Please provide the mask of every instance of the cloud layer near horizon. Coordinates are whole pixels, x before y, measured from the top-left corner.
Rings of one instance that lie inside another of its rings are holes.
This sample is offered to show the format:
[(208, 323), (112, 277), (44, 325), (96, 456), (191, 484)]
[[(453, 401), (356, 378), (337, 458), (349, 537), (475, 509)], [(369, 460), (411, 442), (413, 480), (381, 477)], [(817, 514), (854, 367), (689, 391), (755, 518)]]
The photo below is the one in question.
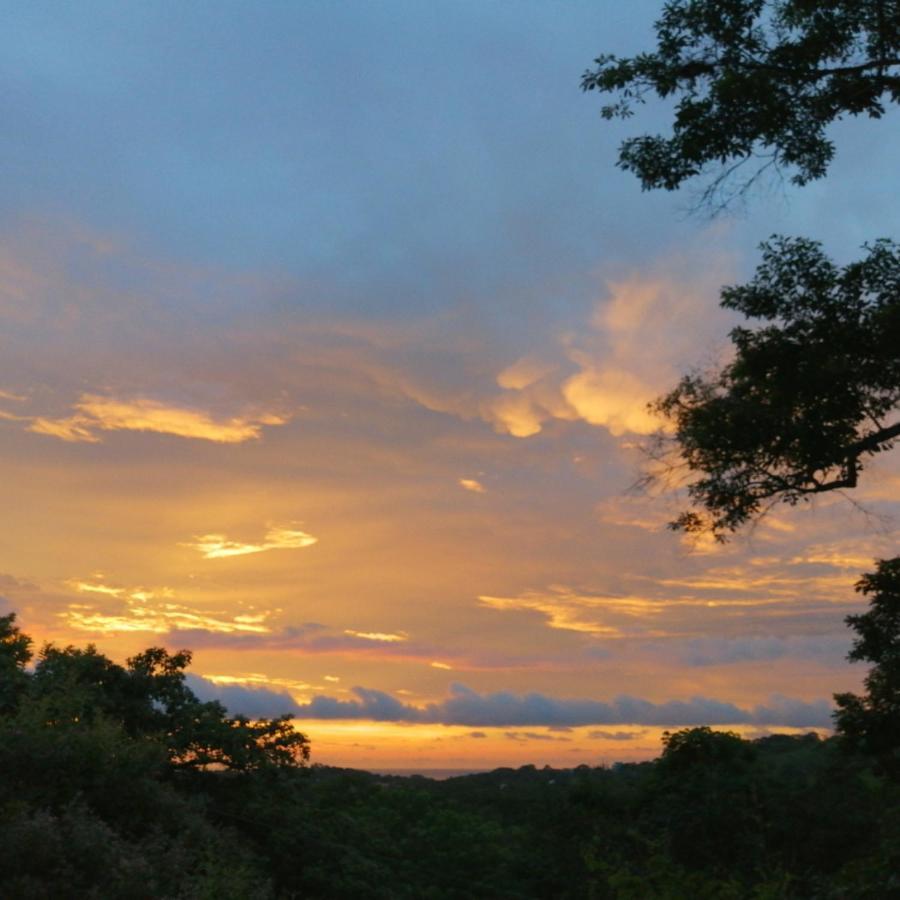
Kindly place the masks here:
[(297, 719), (346, 720), (490, 727), (548, 726), (637, 725), (680, 727), (706, 725), (748, 725), (820, 728), (831, 727), (832, 705), (826, 700), (807, 702), (778, 695), (770, 697), (767, 703), (748, 708), (706, 697), (693, 697), (686, 701), (669, 701), (657, 703), (626, 695), (619, 696), (610, 702), (555, 698), (539, 693), (517, 694), (505, 691), (481, 694), (459, 683), (451, 684), (449, 696), (442, 701), (419, 706), (404, 702), (385, 692), (361, 687), (353, 687), (354, 699), (340, 699), (318, 694), (308, 702), (296, 703), (284, 692), (230, 685), (223, 687), (194, 675), (190, 686), (204, 699), (218, 699), (234, 712), (272, 716), (275, 712), (259, 713), (260, 709), (288, 712)]

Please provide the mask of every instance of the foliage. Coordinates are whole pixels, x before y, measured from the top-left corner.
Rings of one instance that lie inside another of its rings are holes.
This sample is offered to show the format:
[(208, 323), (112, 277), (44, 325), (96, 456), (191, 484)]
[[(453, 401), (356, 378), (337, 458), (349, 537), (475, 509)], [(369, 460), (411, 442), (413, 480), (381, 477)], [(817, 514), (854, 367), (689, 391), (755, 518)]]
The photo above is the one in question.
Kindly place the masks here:
[(895, 0), (699, 0), (669, 0), (655, 25), (657, 49), (631, 58), (598, 57), (595, 69), (584, 73), (581, 87), (617, 96), (601, 110), (605, 118), (628, 117), (648, 94), (676, 100), (671, 136), (644, 135), (627, 139), (620, 148), (619, 167), (636, 173), (645, 189), (672, 189), (716, 164), (723, 169), (705, 196), (711, 200), (727, 178), (741, 163), (756, 159), (793, 170), (792, 180), (799, 185), (823, 177), (835, 151), (825, 129), (843, 115), (882, 117), (887, 103), (900, 101), (900, 4)]
[(15, 612), (4, 616), (0, 616), (0, 715), (5, 715), (17, 708), (28, 682), (25, 668), (32, 658), (31, 638), (23, 634), (15, 624)]
[(201, 769), (212, 766), (239, 771), (299, 765), (308, 760), (309, 748), (307, 738), (292, 727), (289, 716), (252, 722), (243, 716), (230, 717), (220, 702), (201, 702), (186, 685), (184, 672), (192, 659), (189, 650), (171, 654), (161, 648), (151, 648), (127, 661), (125, 668), (111, 661), (91, 645), (84, 649), (48, 645), (41, 650), (28, 692), (29, 701), (39, 705), (48, 724), (59, 725), (92, 722), (100, 718), (118, 723), (128, 735), (150, 737), (164, 747), (171, 767)]
[(733, 359), (713, 376), (689, 375), (652, 407), (672, 424), (681, 459), (697, 477), (687, 488), (697, 510), (682, 514), (672, 526), (690, 532), (709, 530), (721, 537), (762, 514), (774, 501), (795, 504), (821, 492), (854, 487), (867, 459), (891, 447), (900, 434), (900, 422), (889, 419), (900, 399), (900, 247), (886, 240), (873, 244), (864, 259), (840, 269), (829, 260), (815, 241), (776, 238), (762, 247), (763, 259), (751, 283), (722, 290), (722, 305), (763, 323), (757, 328), (737, 327), (731, 332)]
[[(857, 588), (871, 599), (869, 612), (847, 619), (859, 636), (851, 656), (875, 663), (863, 699), (849, 695), (838, 714), (841, 738), (775, 735), (749, 741), (732, 732), (697, 726), (664, 734), (662, 756), (654, 762), (564, 770), (526, 766), (438, 781), (300, 765), (304, 759), (276, 752), (292, 734), (284, 718), (254, 723), (228, 717), (217, 704), (203, 704), (186, 688), (183, 675), (191, 654), (151, 649), (118, 666), (95, 649), (45, 647), (30, 670), (30, 642), (9, 616), (2, 620), (3, 678), (23, 683), (0, 718), (0, 895), (35, 900), (72, 896), (116, 900), (269, 900), (277, 898), (420, 900), (624, 900), (842, 898), (879, 898), (900, 892), (900, 785), (886, 765), (896, 741), (897, 661), (900, 644), (900, 559), (882, 562)], [(255, 752), (246, 750), (251, 735), (261, 743)]]
[(880, 766), (893, 778), (900, 781), (900, 556), (892, 559), (878, 561), (876, 571), (863, 576), (856, 585), (857, 592), (870, 597), (870, 609), (864, 614), (848, 616), (846, 621), (858, 634), (848, 658), (852, 661), (867, 661), (874, 664), (865, 679), (865, 696), (844, 693), (834, 696), (838, 709), (835, 717), (837, 729), (850, 747), (876, 758)]
[[(831, 264), (813, 241), (781, 239), (763, 246), (764, 258), (753, 283), (724, 290), (722, 305), (768, 323), (758, 329), (736, 328), (731, 335), (737, 358), (712, 377), (689, 375), (654, 407), (674, 423), (680, 460), (698, 477), (688, 489), (699, 510), (677, 517), (672, 527), (692, 532), (710, 530), (719, 539), (758, 516), (777, 500), (793, 504), (824, 491), (855, 487), (864, 461), (900, 437), (900, 423), (884, 420), (900, 400), (900, 256), (894, 244), (882, 240), (869, 247), (869, 257), (842, 270)], [(650, 94), (673, 102), (671, 135), (632, 136), (620, 146), (619, 166), (636, 174), (645, 189), (673, 189), (716, 166), (720, 168), (701, 200), (716, 209), (729, 203), (731, 176), (749, 160), (760, 165), (739, 190), (745, 189), (768, 165), (793, 171), (792, 181), (800, 186), (825, 175), (835, 151), (826, 129), (846, 115), (878, 118), (900, 100), (900, 0), (669, 0), (655, 25), (656, 49), (627, 59), (604, 54), (583, 77), (582, 89), (615, 95), (602, 111), (605, 118), (629, 117)]]
[(43, 646), (32, 669), (31, 641), (10, 616), (0, 617), (0, 828), (0, 895), (25, 898), (80, 897), (113, 898), (260, 898), (272, 896), (269, 880), (257, 857), (231, 831), (209, 818), (203, 778), (284, 778), (300, 772), (308, 756), (308, 740), (293, 729), (287, 717), (252, 722), (242, 717), (230, 717), (219, 703), (203, 703), (187, 688), (184, 671), (192, 655), (151, 648), (119, 666), (93, 648)]

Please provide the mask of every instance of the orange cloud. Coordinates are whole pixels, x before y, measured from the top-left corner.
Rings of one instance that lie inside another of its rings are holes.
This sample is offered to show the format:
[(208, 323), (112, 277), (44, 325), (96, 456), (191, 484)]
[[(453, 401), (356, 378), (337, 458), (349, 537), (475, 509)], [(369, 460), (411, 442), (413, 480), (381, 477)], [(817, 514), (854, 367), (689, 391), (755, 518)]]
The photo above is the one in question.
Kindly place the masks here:
[(259, 438), (262, 427), (286, 424), (288, 417), (272, 413), (222, 419), (216, 419), (206, 412), (165, 403), (147, 398), (119, 399), (84, 393), (74, 407), (76, 411), (72, 416), (58, 418), (32, 417), (27, 430), (73, 442), (100, 442), (98, 432), (123, 430), (128, 431), (152, 432), (221, 443), (238, 443)]
[[(704, 268), (700, 284), (693, 273), (684, 276), (681, 261), (670, 261), (659, 274), (639, 275), (606, 284), (607, 298), (598, 303), (588, 325), (578, 334), (559, 334), (553, 353), (557, 361), (526, 355), (500, 371), (495, 381), (504, 392), (481, 402), (480, 414), (498, 430), (520, 438), (538, 434), (550, 419), (579, 420), (608, 429), (615, 437), (627, 434), (648, 435), (658, 430), (664, 422), (649, 413), (647, 405), (675, 382), (684, 369), (709, 355), (710, 343), (726, 334), (726, 313), (708, 312), (724, 273)], [(671, 327), (677, 319), (680, 328)]]
[(298, 549), (307, 547), (317, 543), (319, 539), (303, 531), (287, 528), (275, 527), (268, 530), (262, 543), (250, 544), (232, 540), (223, 534), (213, 533), (196, 537), (193, 542), (188, 542), (182, 545), (196, 549), (203, 557), (208, 559), (232, 557), (282, 549)]
[(370, 641), (389, 643), (403, 642), (408, 640), (408, 635), (404, 632), (399, 633), (377, 632), (363, 632), (349, 629), (345, 629), (344, 633), (350, 636)]

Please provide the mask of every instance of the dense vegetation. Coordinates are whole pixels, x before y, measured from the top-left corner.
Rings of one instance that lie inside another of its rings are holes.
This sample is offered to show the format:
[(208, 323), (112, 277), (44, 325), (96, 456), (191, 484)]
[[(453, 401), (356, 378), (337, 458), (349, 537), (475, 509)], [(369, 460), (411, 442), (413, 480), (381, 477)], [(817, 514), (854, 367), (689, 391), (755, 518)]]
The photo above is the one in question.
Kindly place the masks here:
[(307, 766), (309, 743), (285, 718), (252, 722), (195, 697), (184, 682), (190, 655), (153, 648), (119, 666), (93, 649), (45, 647), (33, 662), (31, 642), (8, 615), (0, 622), (0, 896), (32, 900), (68, 897), (138, 900), (142, 898), (506, 898), (884, 898), (900, 895), (900, 559), (882, 562), (856, 586), (870, 600), (870, 611), (847, 619), (858, 636), (850, 658), (873, 663), (862, 695), (838, 695), (838, 737), (771, 735), (753, 741), (700, 726), (667, 734), (657, 761), (564, 771), (530, 766), (440, 781)]

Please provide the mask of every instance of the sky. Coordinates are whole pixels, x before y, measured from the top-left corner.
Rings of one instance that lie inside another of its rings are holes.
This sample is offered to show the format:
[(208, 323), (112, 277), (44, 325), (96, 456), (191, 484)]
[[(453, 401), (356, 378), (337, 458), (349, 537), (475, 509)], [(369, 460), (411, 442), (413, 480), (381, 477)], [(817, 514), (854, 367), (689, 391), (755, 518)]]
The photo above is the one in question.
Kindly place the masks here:
[(774, 233), (815, 237), (842, 263), (895, 223), (897, 118), (836, 124), (837, 155), (828, 178), (801, 190), (774, 183), (716, 219), (693, 211), (692, 192), (648, 193), (615, 166), (617, 144), (629, 134), (666, 129), (666, 107), (651, 103), (627, 124), (602, 121), (599, 97), (580, 92), (580, 75), (604, 51), (626, 55), (650, 48), (658, 2), (352, 2), (6, 3), (0, 53), (3, 189), (0, 193), (0, 545), (0, 613), (11, 611), (37, 641), (96, 646), (119, 661), (151, 645), (193, 649), (192, 688), (250, 716), (291, 712), (311, 740), (313, 762), (366, 768), (483, 768), (530, 763), (566, 766), (655, 757), (663, 730), (710, 723), (751, 735), (829, 729), (832, 693), (858, 688), (865, 671), (845, 661), (851, 637), (842, 619), (865, 606), (852, 585), (878, 558), (897, 554), (900, 463), (887, 454), (848, 502), (838, 497), (774, 514), (725, 546), (683, 541), (664, 527), (680, 508), (678, 496), (629, 492), (645, 460), (640, 446), (658, 425), (645, 407), (687, 371), (725, 359), (732, 316), (716, 307), (720, 287), (751, 275), (761, 241)]

